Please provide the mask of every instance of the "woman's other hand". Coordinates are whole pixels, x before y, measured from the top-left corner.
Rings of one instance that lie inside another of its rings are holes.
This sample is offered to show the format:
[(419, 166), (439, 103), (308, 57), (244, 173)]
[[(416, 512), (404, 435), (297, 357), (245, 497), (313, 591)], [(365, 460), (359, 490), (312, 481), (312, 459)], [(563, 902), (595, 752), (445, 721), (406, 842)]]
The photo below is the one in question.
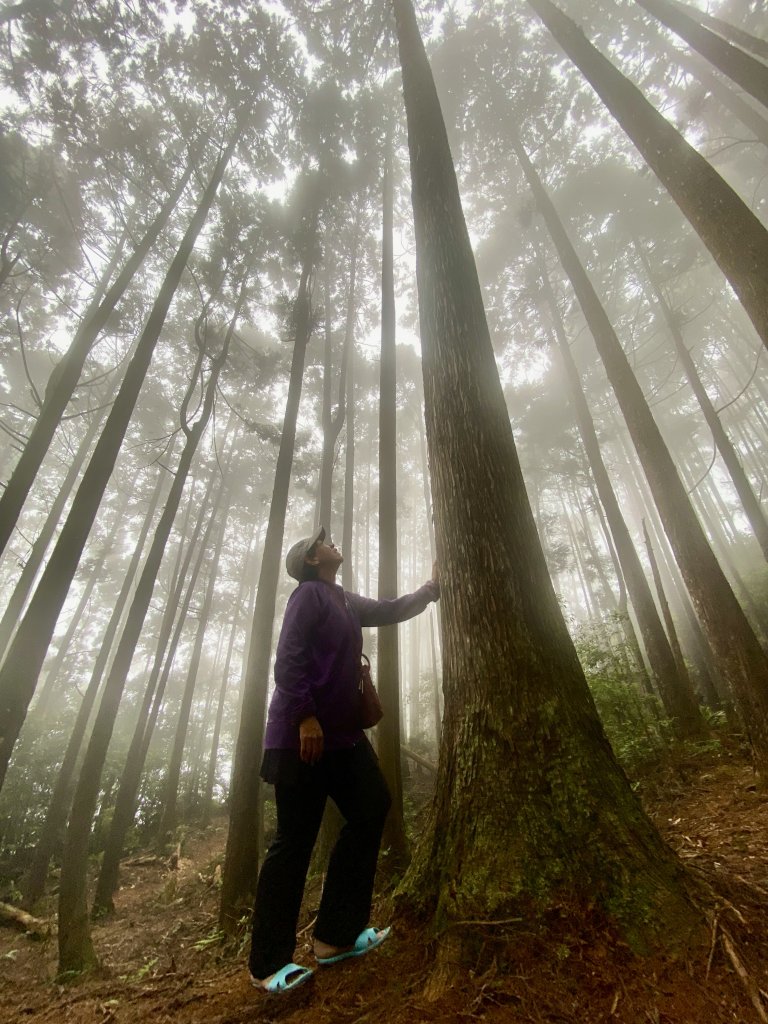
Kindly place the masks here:
[(302, 761), (309, 764), (316, 764), (322, 755), (324, 744), (323, 730), (317, 718), (312, 716), (302, 720), (299, 726), (300, 744), (300, 756)]

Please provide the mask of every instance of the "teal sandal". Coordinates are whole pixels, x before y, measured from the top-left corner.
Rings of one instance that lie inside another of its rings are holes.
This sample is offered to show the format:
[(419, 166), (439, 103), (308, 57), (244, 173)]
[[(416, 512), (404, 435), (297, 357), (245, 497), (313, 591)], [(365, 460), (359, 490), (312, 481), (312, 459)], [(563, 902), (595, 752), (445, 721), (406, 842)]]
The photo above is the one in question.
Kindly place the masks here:
[[(270, 994), (277, 994), (290, 991), (302, 985), (312, 977), (314, 972), (310, 969), (293, 963), (288, 963), (271, 977), (266, 985), (252, 976), (251, 979), (254, 986)], [(293, 974), (298, 976), (289, 981), (288, 977)]]
[(349, 958), (358, 957), (364, 955), (384, 942), (391, 932), (391, 926), (383, 929), (368, 928), (359, 935), (352, 949), (343, 952), (331, 957), (317, 958), (317, 964), (326, 966), (335, 964)]

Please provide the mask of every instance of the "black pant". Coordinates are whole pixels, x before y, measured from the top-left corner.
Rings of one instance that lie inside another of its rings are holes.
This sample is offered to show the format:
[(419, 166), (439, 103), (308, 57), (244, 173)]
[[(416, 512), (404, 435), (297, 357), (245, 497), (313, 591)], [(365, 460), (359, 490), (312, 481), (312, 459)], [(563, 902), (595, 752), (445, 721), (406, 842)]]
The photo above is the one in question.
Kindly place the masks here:
[(334, 946), (350, 946), (368, 923), (377, 861), (383, 827), (392, 800), (371, 744), (365, 739), (353, 748), (326, 752), (315, 766), (299, 765), (289, 783), (275, 781), (278, 833), (264, 860), (257, 885), (249, 966), (253, 976), (262, 980), (292, 960), (296, 942), (296, 930), (308, 867), (328, 796), (334, 801), (346, 822), (331, 855), (314, 933), (316, 939)]

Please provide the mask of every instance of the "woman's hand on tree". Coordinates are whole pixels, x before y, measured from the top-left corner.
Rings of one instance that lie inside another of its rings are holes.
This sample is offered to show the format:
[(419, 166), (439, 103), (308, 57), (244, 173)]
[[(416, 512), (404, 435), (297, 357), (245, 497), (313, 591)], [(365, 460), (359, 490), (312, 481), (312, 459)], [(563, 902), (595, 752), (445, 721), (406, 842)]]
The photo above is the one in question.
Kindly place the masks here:
[(309, 764), (316, 764), (322, 755), (324, 744), (323, 730), (318, 720), (314, 715), (302, 720), (299, 726), (300, 746), (300, 756), (302, 761)]

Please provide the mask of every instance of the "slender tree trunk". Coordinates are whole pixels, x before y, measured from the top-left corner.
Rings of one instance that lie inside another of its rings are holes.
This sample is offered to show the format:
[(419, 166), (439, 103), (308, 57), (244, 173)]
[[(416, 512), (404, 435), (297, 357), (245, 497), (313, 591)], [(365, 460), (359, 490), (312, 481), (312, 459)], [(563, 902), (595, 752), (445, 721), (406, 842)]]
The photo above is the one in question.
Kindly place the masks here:
[(768, 147), (768, 119), (731, 87), (710, 71), (708, 65), (702, 57), (674, 49), (671, 54), (687, 70), (694, 75), (721, 105), (732, 114), (755, 135), (756, 140)]
[[(94, 566), (88, 575), (80, 598), (71, 618), (66, 631), (59, 642), (57, 652), (47, 672), (44, 684), (39, 689), (33, 712), (39, 721), (51, 717), (51, 701), (55, 694), (60, 697), (61, 693), (57, 693), (63, 672), (70, 660), (71, 646), (75, 638), (82, 630), (83, 617), (97, 584), (100, 583), (102, 570), (121, 524), (120, 520), (125, 509), (124, 503)], [(52, 709), (59, 712), (60, 706)]]
[(162, 815), (159, 826), (158, 833), (160, 843), (164, 843), (176, 828), (176, 810), (178, 789), (185, 743), (206, 631), (208, 624), (230, 505), (228, 500), (224, 507), (219, 525), (217, 542), (209, 568), (208, 580), (199, 618), (197, 631), (190, 660), (166, 776)]
[(699, 917), (683, 894), (682, 869), (640, 807), (607, 742), (552, 587), (525, 489), (482, 303), (482, 298), (438, 98), (410, 0), (394, 0), (410, 151), (427, 431), (443, 603), (445, 712), (435, 799), (411, 866), (401, 886), (402, 899), (440, 933), (433, 992), (455, 975), (456, 965), (472, 941), (469, 930), (450, 927), (464, 921), (502, 918), (557, 902), (561, 894), (603, 907), (635, 945), (673, 945), (700, 928)]
[(64, 508), (87, 456), (94, 438), (103, 420), (106, 411), (102, 411), (93, 414), (88, 428), (76, 451), (75, 456), (55, 497), (42, 528), (35, 541), (27, 558), (22, 572), (12, 594), (0, 623), (0, 662), (7, 648), (16, 625), (20, 618), (27, 598), (42, 564), (47, 550), (56, 530)]
[[(190, 539), (175, 591), (164, 616), (153, 664), (122, 773), (113, 811), (110, 829), (104, 845), (101, 867), (97, 881), (92, 912), (94, 919), (114, 911), (113, 896), (118, 887), (120, 863), (127, 833), (134, 819), (142, 772), (170, 673), (207, 548), (207, 544), (215, 518), (216, 506), (209, 517), (196, 560), (188, 581), (187, 574), (206, 512), (209, 494), (207, 495), (193, 534)], [(174, 614), (178, 608), (179, 612), (172, 638), (169, 634), (173, 626)], [(178, 604), (186, 581), (186, 592), (180, 608)], [(212, 489), (214, 477), (212, 473), (208, 491)]]
[[(546, 299), (552, 314), (554, 333), (565, 373), (570, 399), (597, 491), (609, 525), (624, 579), (626, 583), (658, 690), (676, 732), (682, 736), (702, 735), (704, 722), (698, 709), (687, 672), (680, 671), (661, 622), (653, 597), (605, 465), (589, 408), (565, 333), (557, 303), (542, 259), (540, 269)], [(538, 202), (552, 214), (541, 184), (523, 149), (519, 147), (517, 152)]]
[[(396, 422), (396, 326), (393, 249), (393, 195), (391, 139), (387, 136), (383, 186), (383, 217), (382, 240), (380, 400), (379, 407), (379, 537), (378, 598), (383, 599), (396, 598), (398, 589), (397, 556), (397, 445)], [(403, 795), (401, 769), (399, 646), (398, 625), (378, 628), (377, 665), (377, 684), (385, 715), (377, 729), (377, 748), (382, 770), (392, 795), (392, 805), (384, 830), (383, 845), (390, 850), (395, 869), (401, 868), (409, 856), (403, 816)]]
[[(202, 824), (207, 824), (210, 820), (213, 802), (213, 793), (224, 708), (230, 685), (230, 668), (236, 639), (239, 634), (241, 621), (241, 612), (248, 589), (251, 572), (250, 557), (246, 561), (246, 567), (240, 581), (224, 663), (211, 742), (202, 806)], [(249, 548), (250, 553), (256, 533), (256, 524), (254, 520)]]
[(637, 4), (650, 13), (684, 40), (690, 46), (758, 101), (768, 106), (768, 68), (759, 60), (723, 39), (689, 15), (687, 6), (667, 0), (636, 0)]
[(71, 803), (74, 775), (80, 751), (92, 710), (96, 700), (121, 617), (133, 585), (146, 539), (165, 484), (162, 470), (158, 477), (143, 524), (124, 579), (104, 634), (89, 683), (84, 694), (59, 772), (44, 824), (38, 839), (34, 857), (24, 888), (25, 906), (32, 907), (43, 895), (50, 861), (62, 837)]
[(163, 282), (96, 447), (81, 482), (64, 526), (25, 615), (0, 669), (0, 786), (3, 781), (14, 744), (24, 720), (55, 625), (112, 471), (169, 308), (192, 250), (215, 197), (238, 137), (235, 131), (232, 140), (218, 158), (213, 173), (186, 231)]
[[(537, 201), (566, 272), (574, 288), (622, 412), (687, 587), (717, 658), (721, 670), (736, 694), (744, 717), (750, 724), (749, 736), (759, 771), (768, 770), (768, 657), (762, 649), (713, 552), (627, 358), (609, 320), (550, 200), (539, 183), (536, 189)], [(528, 160), (528, 178), (533, 188), (534, 180)]]
[(700, 406), (717, 448), (727, 469), (748, 520), (765, 558), (768, 560), (768, 521), (743, 469), (736, 451), (727, 434), (699, 376), (693, 359), (684, 342), (678, 319), (668, 304), (647, 258), (635, 239), (635, 248), (648, 276), (655, 298), (655, 302), (670, 333), (687, 379)]
[(317, 215), (315, 211), (311, 216), (297, 297), (293, 309), (294, 346), (287, 400), (275, 475), (275, 480), (254, 611), (251, 642), (230, 791), (230, 825), (227, 842), (220, 909), (220, 928), (230, 934), (236, 931), (240, 917), (252, 908), (257, 876), (259, 836), (261, 830), (259, 773), (262, 754), (266, 698), (268, 689), (275, 608), (298, 413), (302, 385), (306, 351), (312, 328), (310, 279), (316, 259)]
[[(318, 522), (326, 527), (331, 536), (333, 477), (336, 443), (345, 420), (347, 387), (346, 381), (353, 338), (355, 309), (354, 300), (357, 237), (354, 238), (351, 259), (350, 288), (340, 370), (338, 384), (338, 395), (335, 410), (332, 410), (331, 394), (332, 388), (331, 372), (332, 368), (332, 334), (330, 318), (330, 287), (326, 281), (326, 355), (324, 373), (328, 375), (324, 380), (323, 445), (320, 481), (320, 494)], [(325, 406), (325, 398), (327, 388), (327, 412)]]
[[(194, 169), (194, 160), (191, 158), (177, 185), (170, 194), (133, 253), (103, 297), (99, 288), (90, 306), (86, 311), (69, 349), (55, 367), (48, 382), (42, 407), (20, 458), (0, 498), (0, 554), (4, 551), (65, 409), (75, 390), (87, 357), (104, 326), (168, 222)], [(126, 374), (126, 380), (134, 364), (135, 355)], [(111, 276), (111, 265), (106, 272)]]
[(92, 819), (97, 803), (103, 767), (127, 676), (152, 595), (158, 572), (194, 456), (211, 415), (219, 376), (243, 298), (243, 290), (221, 352), (214, 362), (205, 388), (202, 408), (196, 422), (190, 427), (187, 422), (187, 409), (195, 390), (204, 355), (204, 345), (200, 347), (194, 373), (181, 406), (180, 420), (187, 438), (163, 513), (158, 523), (104, 690), (75, 793), (64, 849), (59, 897), (59, 972), (86, 969), (96, 962), (88, 921), (86, 892), (89, 836)]
[(735, 43), (740, 47), (768, 61), (768, 41), (757, 37), (721, 19), (710, 15), (690, 5), (675, 1), (674, 6), (684, 12), (693, 20), (725, 38)]
[(662, 611), (669, 639), (676, 661), (681, 672), (686, 671), (683, 656), (675, 626), (664, 589), (658, 565), (645, 522), (643, 521), (644, 540), (657, 594), (658, 601)]
[(641, 92), (590, 43), (576, 24), (548, 0), (527, 0), (567, 54), (579, 68), (669, 192), (711, 253), (737, 294), (764, 343), (768, 348), (768, 276), (764, 273), (768, 262), (768, 232), (748, 207), (712, 167), (643, 96)]

